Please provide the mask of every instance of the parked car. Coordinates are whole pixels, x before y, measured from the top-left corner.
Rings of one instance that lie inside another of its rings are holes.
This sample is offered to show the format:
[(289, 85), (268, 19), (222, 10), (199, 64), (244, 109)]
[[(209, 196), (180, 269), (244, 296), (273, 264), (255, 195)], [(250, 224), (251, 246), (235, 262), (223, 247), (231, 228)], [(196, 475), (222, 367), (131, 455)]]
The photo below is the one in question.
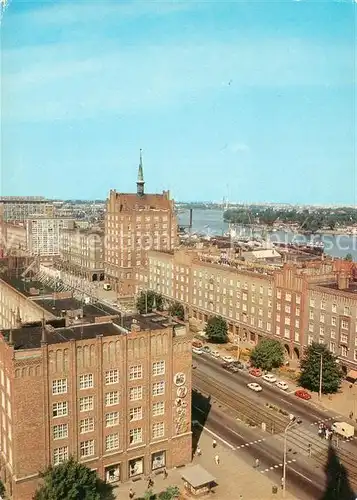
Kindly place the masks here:
[(234, 360), (236, 359), (231, 356), (224, 356), (222, 357), (223, 361), (224, 361), (228, 363), (230, 363), (234, 361), (236, 361)]
[(217, 350), (212, 350), (210, 351), (210, 355), (211, 355), (216, 358), (219, 358), (220, 356), (220, 352)]
[(222, 366), (224, 369), (233, 373), (237, 373), (239, 370), (239, 368), (232, 363), (223, 363)]
[(207, 354), (211, 353), (211, 350), (209, 346), (204, 346), (203, 345), (202, 350), (204, 353), (209, 353)]
[(275, 376), (271, 374), (266, 374), (261, 378), (266, 381), (271, 383), (275, 383), (276, 381), (277, 380)]
[(242, 363), (239, 361), (235, 361), (231, 363), (232, 365), (236, 367), (240, 370), (244, 369), (244, 367), (243, 363)]
[(249, 389), (254, 390), (252, 391), (258, 392), (262, 391), (262, 387), (259, 384), (255, 383), (248, 383), (247, 385)]
[(195, 340), (192, 341), (192, 346), (198, 348), (202, 348), (202, 344), (203, 345), (201, 341)]
[(277, 387), (282, 390), (288, 390), (289, 387), (287, 383), (283, 381), (277, 381), (276, 383), (276, 387)]
[(253, 368), (248, 372), (252, 375), (256, 377), (261, 377), (262, 375), (262, 371), (258, 368)]
[(202, 349), (196, 347), (192, 347), (192, 353), (199, 355), (202, 355), (203, 353)]
[(300, 389), (295, 391), (295, 396), (296, 396), (302, 399), (306, 400), (310, 400), (311, 398), (311, 394), (310, 394), (304, 389)]

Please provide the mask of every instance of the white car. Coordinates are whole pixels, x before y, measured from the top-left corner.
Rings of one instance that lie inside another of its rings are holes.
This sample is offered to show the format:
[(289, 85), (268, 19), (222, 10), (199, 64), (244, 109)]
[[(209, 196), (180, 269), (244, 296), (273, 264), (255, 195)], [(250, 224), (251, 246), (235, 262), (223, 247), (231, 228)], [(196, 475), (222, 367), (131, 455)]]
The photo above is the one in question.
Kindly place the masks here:
[(217, 358), (220, 357), (220, 352), (217, 350), (211, 350), (210, 353), (213, 357)]
[(222, 357), (223, 361), (224, 361), (228, 363), (230, 363), (234, 361), (236, 361), (234, 360), (236, 359), (231, 356), (224, 356)]
[(204, 354), (203, 353), (202, 349), (194, 347), (192, 347), (192, 353), (194, 353), (198, 355)]
[(252, 391), (258, 392), (262, 391), (262, 387), (259, 384), (255, 383), (248, 383), (247, 385), (249, 389), (254, 390)]
[(277, 381), (276, 386), (277, 387), (280, 389), (285, 391), (288, 390), (289, 387), (287, 383), (283, 381)]
[(261, 378), (266, 381), (271, 383), (275, 383), (276, 381), (277, 380), (275, 376), (271, 374), (266, 374)]

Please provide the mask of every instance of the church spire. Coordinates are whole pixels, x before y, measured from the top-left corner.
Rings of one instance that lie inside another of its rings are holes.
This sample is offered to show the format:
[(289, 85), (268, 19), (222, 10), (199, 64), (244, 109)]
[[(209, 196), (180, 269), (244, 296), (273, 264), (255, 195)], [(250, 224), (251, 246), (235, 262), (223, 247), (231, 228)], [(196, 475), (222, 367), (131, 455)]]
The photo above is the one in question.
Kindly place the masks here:
[(139, 196), (143, 196), (144, 194), (144, 184), (145, 184), (144, 180), (143, 171), (142, 154), (142, 150), (140, 148), (140, 159), (138, 171), (137, 186), (137, 193)]

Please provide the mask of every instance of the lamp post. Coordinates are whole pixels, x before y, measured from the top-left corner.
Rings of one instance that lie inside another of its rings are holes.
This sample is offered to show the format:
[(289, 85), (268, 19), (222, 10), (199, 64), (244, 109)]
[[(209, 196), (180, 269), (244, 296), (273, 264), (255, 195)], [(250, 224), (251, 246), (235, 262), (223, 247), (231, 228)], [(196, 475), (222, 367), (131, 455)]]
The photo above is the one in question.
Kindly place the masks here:
[(290, 421), (287, 425), (284, 431), (284, 444), (283, 465), (283, 479), (282, 477), (283, 482), (282, 487), (283, 485), (283, 498), (285, 498), (286, 494), (286, 474), (287, 454), (287, 436), (288, 430), (292, 428), (295, 423), (296, 425), (296, 418), (297, 417), (293, 416)]
[(320, 370), (319, 387), (319, 400), (321, 400), (322, 396), (322, 379), (323, 361), (323, 353), (321, 353), (320, 356)]

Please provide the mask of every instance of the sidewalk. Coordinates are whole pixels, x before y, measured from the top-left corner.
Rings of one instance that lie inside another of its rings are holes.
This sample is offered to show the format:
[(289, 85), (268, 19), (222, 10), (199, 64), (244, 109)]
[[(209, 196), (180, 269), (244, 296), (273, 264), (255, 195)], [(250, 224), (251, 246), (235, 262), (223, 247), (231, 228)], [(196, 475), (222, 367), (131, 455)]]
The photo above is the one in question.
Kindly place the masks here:
[[(212, 447), (212, 439), (207, 432), (203, 431), (200, 438), (199, 445), (202, 452), (202, 455), (193, 459), (192, 465), (199, 463), (201, 465), (217, 479), (217, 486), (215, 489), (215, 497), (220, 500), (282, 500), (282, 492), (280, 487), (277, 494), (272, 494), (272, 488), (275, 484), (266, 476), (255, 470), (251, 464), (246, 462), (237, 454), (219, 442), (215, 451)], [(185, 468), (176, 469), (168, 471), (168, 478), (164, 479), (160, 476), (154, 478), (155, 483), (152, 492), (157, 493), (165, 489), (169, 486), (177, 485), (183, 492), (183, 482), (181, 478), (181, 473), (191, 465), (187, 465)], [(115, 489), (116, 498), (122, 500), (129, 497), (129, 489), (132, 488), (137, 498), (143, 495), (146, 489), (147, 484), (146, 479), (135, 483), (129, 482), (121, 485)], [(286, 492), (286, 500), (299, 500)], [(220, 464), (216, 465), (214, 459), (215, 455), (219, 455), (220, 460)]]

